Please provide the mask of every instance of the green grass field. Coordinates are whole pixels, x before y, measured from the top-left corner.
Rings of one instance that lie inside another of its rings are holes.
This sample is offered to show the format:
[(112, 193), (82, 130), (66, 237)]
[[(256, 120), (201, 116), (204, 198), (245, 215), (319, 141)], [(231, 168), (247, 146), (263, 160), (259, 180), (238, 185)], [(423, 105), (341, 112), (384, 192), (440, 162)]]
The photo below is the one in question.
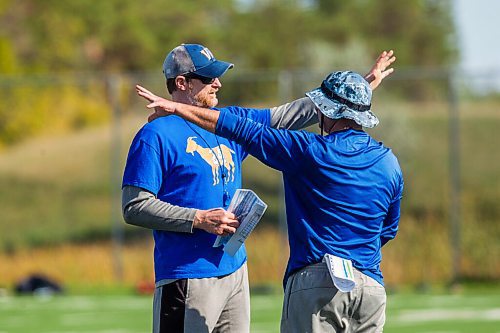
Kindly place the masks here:
[[(151, 322), (151, 296), (117, 295), (87, 296), (27, 297), (0, 297), (0, 333), (82, 333), (86, 332), (101, 333), (143, 333), (150, 332)], [(480, 333), (484, 332), (493, 333), (500, 333), (500, 291), (496, 288), (493, 292), (470, 293), (457, 295), (441, 294), (399, 294), (389, 295), (385, 333), (391, 333)], [(278, 332), (282, 295), (257, 295), (252, 297), (252, 333), (267, 333)]]

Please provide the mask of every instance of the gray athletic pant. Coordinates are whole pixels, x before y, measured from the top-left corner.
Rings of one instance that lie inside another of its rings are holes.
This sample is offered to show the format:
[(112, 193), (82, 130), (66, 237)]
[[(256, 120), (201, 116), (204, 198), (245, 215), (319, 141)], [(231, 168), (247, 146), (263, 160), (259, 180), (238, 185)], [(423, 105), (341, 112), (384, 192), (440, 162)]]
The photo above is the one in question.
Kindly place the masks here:
[(250, 303), (247, 267), (246, 262), (242, 267), (232, 274), (220, 277), (196, 279), (180, 279), (164, 285), (159, 286), (155, 289), (153, 305), (153, 333), (203, 333), (207, 332), (228, 333), (248, 333), (250, 325)]
[(287, 281), (285, 291), (281, 323), (281, 333), (338, 332), (382, 332), (385, 319), (386, 296), (385, 288), (373, 279), (356, 270), (354, 272), (356, 287), (350, 292), (345, 293), (338, 290), (334, 285), (328, 271), (326, 263), (319, 263), (306, 267), (290, 276)]

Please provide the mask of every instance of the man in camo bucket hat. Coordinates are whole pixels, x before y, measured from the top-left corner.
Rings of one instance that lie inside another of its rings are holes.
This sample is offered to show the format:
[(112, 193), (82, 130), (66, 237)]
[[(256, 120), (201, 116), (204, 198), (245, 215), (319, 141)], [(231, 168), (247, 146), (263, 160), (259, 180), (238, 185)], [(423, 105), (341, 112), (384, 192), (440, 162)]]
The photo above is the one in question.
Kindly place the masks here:
[(371, 107), (372, 90), (368, 82), (360, 75), (354, 72), (348, 71), (337, 71), (328, 75), (319, 88), (314, 89), (306, 94), (312, 101), (323, 115), (331, 119), (338, 119), (345, 118), (353, 120), (362, 127), (372, 128), (376, 126), (379, 122), (378, 118), (370, 111)]

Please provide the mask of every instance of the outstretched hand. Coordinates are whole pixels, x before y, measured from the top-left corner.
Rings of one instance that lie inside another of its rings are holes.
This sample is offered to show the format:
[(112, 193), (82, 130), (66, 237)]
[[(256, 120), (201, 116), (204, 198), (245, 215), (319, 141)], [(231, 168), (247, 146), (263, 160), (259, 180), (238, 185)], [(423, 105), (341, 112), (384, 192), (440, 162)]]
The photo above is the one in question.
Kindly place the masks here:
[(371, 69), (368, 74), (366, 74), (365, 78), (370, 84), (372, 90), (376, 89), (381, 82), (385, 78), (394, 72), (394, 68), (388, 68), (393, 64), (396, 59), (393, 50), (388, 51), (383, 51), (379, 56), (376, 61), (374, 65)]
[(135, 86), (137, 94), (145, 99), (150, 102), (146, 107), (150, 109), (154, 108), (154, 112), (148, 116), (148, 122), (150, 122), (157, 118), (170, 115), (175, 112), (175, 106), (174, 102), (168, 100), (156, 95), (150, 91), (139, 85)]

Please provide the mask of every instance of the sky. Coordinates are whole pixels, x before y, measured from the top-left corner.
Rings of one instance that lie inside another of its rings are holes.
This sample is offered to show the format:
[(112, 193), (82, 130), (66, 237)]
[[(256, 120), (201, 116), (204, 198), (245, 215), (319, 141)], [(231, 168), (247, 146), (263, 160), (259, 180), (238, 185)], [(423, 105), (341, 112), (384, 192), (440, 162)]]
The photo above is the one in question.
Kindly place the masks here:
[(500, 80), (500, 0), (453, 0), (454, 14), (459, 39), (458, 41), (461, 53), (461, 67), (467, 71), (486, 73), (493, 70)]

